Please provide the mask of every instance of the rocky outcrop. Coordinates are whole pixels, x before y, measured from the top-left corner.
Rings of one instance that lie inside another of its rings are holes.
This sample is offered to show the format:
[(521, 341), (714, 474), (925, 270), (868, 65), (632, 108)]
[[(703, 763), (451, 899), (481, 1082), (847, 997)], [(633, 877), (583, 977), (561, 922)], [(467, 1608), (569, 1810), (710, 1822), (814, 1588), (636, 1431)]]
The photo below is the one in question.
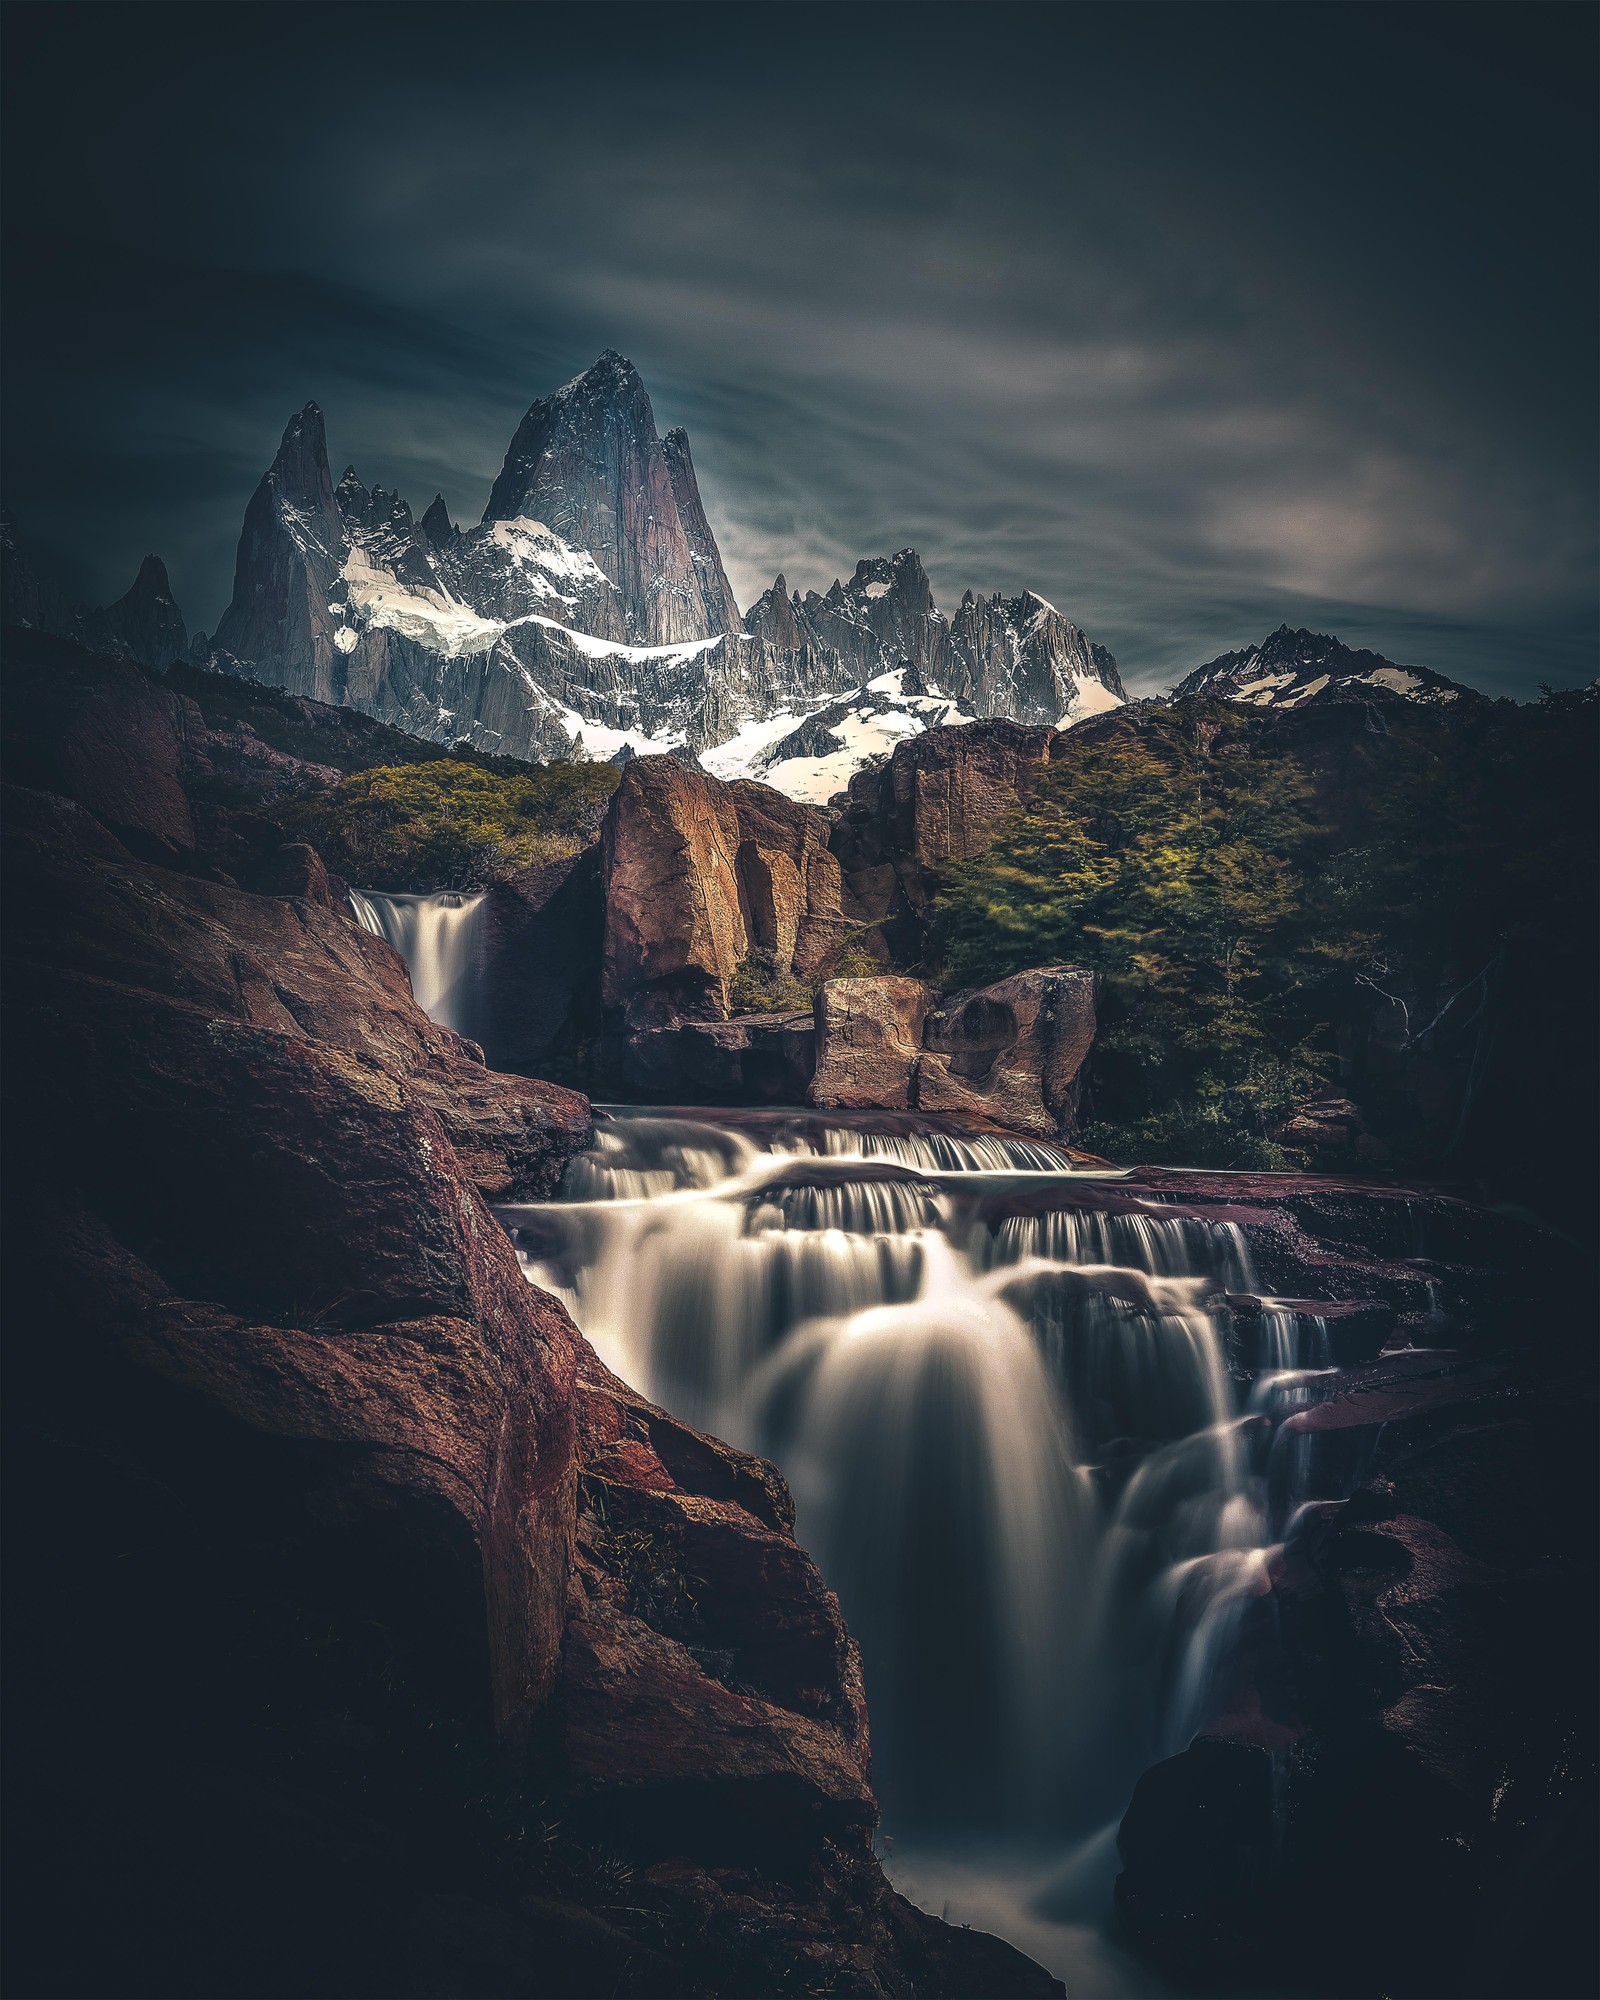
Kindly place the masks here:
[(919, 980), (891, 976), (827, 981), (816, 1002), (817, 1064), (809, 1100), (820, 1107), (901, 1109), (974, 1114), (1013, 1131), (1046, 1138), (1070, 1138), (1075, 1133), (1081, 1073), (1095, 1036), (1095, 976), (1076, 968), (1054, 967), (1025, 971), (983, 989), (953, 995), (941, 1005), (932, 989)]
[(842, 874), (829, 845), (830, 823), (818, 812), (766, 786), (742, 780), (730, 786), (741, 837), (736, 862), (748, 945), (771, 954), (776, 974), (811, 982), (835, 956), (854, 926), (842, 911)]
[(926, 983), (909, 977), (885, 977), (830, 980), (821, 987), (816, 1000), (816, 1070), (807, 1096), (817, 1106), (847, 1109), (871, 1108), (906, 1109), (916, 1108), (918, 1074), (922, 1059), (923, 1027), (936, 996)]
[(734, 1105), (803, 1104), (814, 1067), (815, 1038), (811, 1013), (770, 1012), (742, 1015), (726, 1020), (669, 1019), (662, 1025), (629, 1031), (620, 1058), (628, 1086), (648, 1098)]
[(988, 987), (951, 996), (927, 1020), (916, 1083), (917, 1105), (922, 1110), (980, 1112), (1012, 1130), (1045, 1137), (1070, 1137), (1075, 1132), (1082, 1071), (1094, 1041), (1096, 980), (1092, 973), (1068, 966), (1026, 970)]
[[(1271, 1591), (1248, 1612), (1215, 1719), (1200, 1739), (1144, 1776), (1121, 1826), (1117, 1911), (1128, 1937), (1188, 1990), (1291, 1990), (1322, 1996), (1586, 1993), (1597, 1970), (1586, 1892), (1594, 1867), (1592, 1348), (1575, 1330), (1586, 1316), (1592, 1275), (1572, 1249), (1517, 1217), (1411, 1191), (1275, 1176), (1197, 1176), (1144, 1170), (1118, 1190), (1155, 1192), (1165, 1211), (1236, 1220), (1266, 1281), (1313, 1297), (1371, 1301), (1356, 1312), (1323, 1303), (1339, 1373), (1282, 1431), (1316, 1448), (1326, 1499), (1308, 1508), (1271, 1567)], [(1359, 1922), (1328, 1928), (1329, 1907), (1359, 1913)]]
[(156, 760), (154, 809), (103, 763), (91, 714), (91, 753), (57, 742), (54, 771), (82, 791), (7, 790), (10, 1221), (29, 1254), (8, 1260), (6, 1331), (13, 1742), (8, 1805), (30, 1838), (7, 1948), (17, 1991), (532, 1996), (845, 1990), (879, 1994), (1050, 1994), (1056, 1983), (997, 1941), (948, 1932), (892, 1895), (875, 1863), (859, 1670), (835, 1603), (792, 1538), (788, 1496), (773, 1469), (691, 1431), (608, 1377), (556, 1302), (529, 1285), (484, 1198), (545, 1190), (590, 1129), (587, 1102), (552, 1085), (487, 1072), (475, 1049), (416, 1010), (399, 960), (328, 901), (313, 857), (277, 850), (271, 894), (221, 879), (192, 800), (196, 844), (161, 861), (135, 855), (116, 830), (150, 828), (178, 753)]
[(779, 987), (812, 983), (838, 953), (853, 927), (842, 913), (839, 867), (827, 845), (828, 823), (820, 814), (757, 784), (725, 785), (668, 757), (630, 760), (607, 813), (602, 833), (599, 882), (604, 914), (600, 991), (618, 1063), (630, 1084), (651, 1094), (739, 1099), (747, 1077), (759, 1101), (773, 1101), (778, 1088), (802, 1093), (810, 1073), (809, 1028), (796, 1028), (792, 1008), (748, 1027), (732, 1019), (735, 977), (754, 956)]
[(597, 1005), (603, 926), (599, 847), (593, 844), (575, 856), (537, 864), (491, 886), (485, 902), (482, 979), (484, 1048), (497, 1068), (577, 1080), (587, 1072), (589, 1045), (599, 1026)]
[(608, 809), (602, 833), (601, 878), (605, 920), (600, 998), (606, 1007), (623, 1009), (627, 1028), (664, 1025), (669, 1017), (727, 1018), (729, 984), (748, 946), (737, 875), (740, 830), (734, 801), (726, 787), (665, 757), (632, 760)]

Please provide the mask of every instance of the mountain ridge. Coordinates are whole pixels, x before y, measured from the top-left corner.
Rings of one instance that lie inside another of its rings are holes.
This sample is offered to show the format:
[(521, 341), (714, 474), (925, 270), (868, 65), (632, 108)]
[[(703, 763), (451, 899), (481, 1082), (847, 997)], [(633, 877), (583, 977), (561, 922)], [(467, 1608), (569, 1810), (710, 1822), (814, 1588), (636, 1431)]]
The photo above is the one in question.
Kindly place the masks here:
[(1260, 644), (1223, 654), (1188, 673), (1172, 690), (1170, 699), (1179, 700), (1201, 695), (1213, 695), (1274, 708), (1293, 707), (1311, 701), (1396, 697), (1433, 705), (1464, 699), (1475, 702), (1485, 699), (1476, 691), (1425, 667), (1400, 665), (1371, 650), (1348, 647), (1334, 636), (1291, 627), (1285, 621)]
[[(8, 516), (3, 536), (8, 617), (165, 668), (179, 657), (337, 706), (347, 706), (428, 741), (531, 761), (670, 753), (723, 779), (757, 778), (806, 802), (824, 804), (910, 736), (984, 719), (1068, 728), (1127, 701), (1114, 656), (1038, 592), (964, 594), (952, 612), (941, 609), (915, 549), (864, 558), (825, 590), (792, 590), (782, 574), (741, 614), (699, 489), (688, 434), (680, 425), (659, 436), (647, 388), (631, 362), (610, 348), (590, 367), (530, 406), (517, 426), (476, 525), (460, 526), (437, 493), (419, 518), (400, 493), (364, 484), (353, 465), (333, 480), (322, 408), (310, 400), (292, 417), (244, 512), (231, 598), (212, 639), (188, 636), (160, 559), (149, 557), (126, 596), (95, 611), (77, 602), (22, 549)], [(1271, 708), (1344, 701), (1478, 704), (1483, 696), (1445, 677), (1286, 623), (1260, 643), (1223, 654), (1188, 673), (1165, 699), (1210, 695)]]
[(610, 349), (590, 368), (530, 407), (517, 427), (477, 527), (459, 529), (437, 497), (419, 523), (400, 496), (364, 486), (352, 468), (333, 485), (321, 411), (310, 403), (293, 419), (247, 510), (231, 599), (211, 646), (218, 665), (327, 702), (349, 705), (430, 739), (531, 758), (683, 752), (725, 775), (761, 776), (798, 796), (823, 800), (908, 733), (989, 716), (1064, 724), (1125, 698), (1113, 656), (1036, 594), (981, 600), (968, 593), (953, 618), (939, 610), (916, 552), (866, 559), (824, 593), (767, 593), (741, 615), (699, 492), (688, 435), (680, 426), (659, 437), (647, 391), (633, 364)]

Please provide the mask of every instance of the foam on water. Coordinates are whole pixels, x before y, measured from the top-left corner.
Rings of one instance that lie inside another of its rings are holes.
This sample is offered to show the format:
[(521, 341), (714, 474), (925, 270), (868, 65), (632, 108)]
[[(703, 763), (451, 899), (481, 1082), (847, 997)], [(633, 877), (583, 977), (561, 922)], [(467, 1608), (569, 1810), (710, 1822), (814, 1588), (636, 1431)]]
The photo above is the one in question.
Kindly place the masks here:
[(502, 1210), (531, 1279), (559, 1293), (609, 1364), (657, 1402), (782, 1466), (797, 1499), (798, 1533), (837, 1592), (862, 1649), (886, 1828), (915, 1847), (923, 1880), (966, 1868), (970, 1894), (979, 1851), (1025, 1849), (1042, 1872), (1114, 1826), (1141, 1771), (1182, 1747), (1214, 1710), (1240, 1622), (1268, 1588), (1275, 1529), (1303, 1499), (1305, 1466), (1273, 1448), (1278, 1426), (1327, 1352), (1322, 1322), (1267, 1302), (1262, 1340), (1270, 1369), (1251, 1395), (1229, 1363), (1225, 1293), (1259, 1290), (1240, 1230), (1109, 1191), (1098, 1209), (1059, 1148), (997, 1134), (871, 1128), (817, 1114), (603, 1113), (596, 1151), (571, 1166), (559, 1200)]

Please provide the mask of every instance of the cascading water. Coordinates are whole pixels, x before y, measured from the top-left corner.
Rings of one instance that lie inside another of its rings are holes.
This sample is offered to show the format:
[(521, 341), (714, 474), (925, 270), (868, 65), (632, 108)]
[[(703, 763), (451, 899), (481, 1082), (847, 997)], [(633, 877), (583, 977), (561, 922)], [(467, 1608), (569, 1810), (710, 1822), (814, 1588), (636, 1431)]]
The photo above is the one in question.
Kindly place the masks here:
[[(1077, 1848), (1078, 1859), (1046, 1898), (1055, 1919), (1105, 1899), (1116, 1858), (1109, 1835), (1143, 1769), (1182, 1748), (1213, 1710), (1240, 1616), (1267, 1589), (1275, 1535), (1303, 1492), (1305, 1438), (1274, 1439), (1327, 1350), (1321, 1322), (1282, 1308), (1263, 1314), (1265, 1372), (1251, 1391), (1229, 1369), (1222, 1291), (1257, 1291), (1241, 1232), (1117, 1194), (1116, 1175), (1084, 1174), (1048, 1145), (947, 1131), (871, 1131), (840, 1117), (615, 1110), (601, 1114), (596, 1151), (573, 1163), (558, 1201), (503, 1209), (530, 1278), (560, 1295), (610, 1366), (685, 1419), (777, 1460), (795, 1492), (799, 1526), (862, 1646), (875, 1745), (874, 1772), (902, 1883), (949, 1892), (951, 1859), (1006, 1851), (1008, 1876)], [(1039, 1931), (1037, 1903), (999, 1926), (1061, 1967), (1062, 1946)], [(1101, 1952), (1079, 1991), (1142, 1991)], [(966, 1879), (962, 1914), (988, 1922), (993, 1909)]]
[(351, 888), (350, 903), (363, 927), (389, 942), (408, 963), (415, 1002), (434, 1020), (461, 1033), (471, 1033), (485, 896), (443, 891), (426, 894), (390, 893)]

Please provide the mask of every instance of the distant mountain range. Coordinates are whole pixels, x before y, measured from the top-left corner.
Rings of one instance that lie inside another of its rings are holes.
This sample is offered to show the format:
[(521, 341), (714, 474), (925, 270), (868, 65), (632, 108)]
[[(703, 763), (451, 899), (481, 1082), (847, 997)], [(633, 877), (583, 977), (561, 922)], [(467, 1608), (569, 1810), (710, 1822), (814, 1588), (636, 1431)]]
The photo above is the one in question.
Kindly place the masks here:
[(1260, 645), (1222, 655), (1189, 673), (1173, 691), (1173, 700), (1205, 695), (1218, 696), (1277, 709), (1348, 699), (1393, 696), (1428, 705), (1484, 699), (1479, 694), (1426, 667), (1398, 665), (1373, 652), (1349, 648), (1335, 637), (1292, 629), (1284, 623)]
[[(915, 551), (864, 560), (825, 593), (790, 591), (783, 575), (741, 616), (700, 496), (686, 432), (658, 434), (646, 387), (629, 361), (611, 351), (523, 417), (477, 526), (457, 527), (439, 496), (418, 518), (400, 495), (330, 470), (322, 412), (311, 402), (293, 418), (245, 513), (231, 599), (214, 636), (189, 639), (159, 558), (148, 557), (126, 597), (96, 611), (78, 605), (29, 558), (8, 522), (0, 540), (7, 619), (120, 651), (162, 670), (178, 657), (359, 711), (424, 738), (535, 760), (670, 753), (725, 778), (758, 777), (797, 798), (823, 802), (909, 735), (987, 717), (1068, 726), (1126, 700), (1114, 657), (1040, 595), (964, 597), (952, 616), (940, 611)], [(1440, 702), (1471, 694), (1442, 676), (1283, 627), (1264, 643), (1197, 668), (1176, 689), (1283, 707), (1365, 693)]]

